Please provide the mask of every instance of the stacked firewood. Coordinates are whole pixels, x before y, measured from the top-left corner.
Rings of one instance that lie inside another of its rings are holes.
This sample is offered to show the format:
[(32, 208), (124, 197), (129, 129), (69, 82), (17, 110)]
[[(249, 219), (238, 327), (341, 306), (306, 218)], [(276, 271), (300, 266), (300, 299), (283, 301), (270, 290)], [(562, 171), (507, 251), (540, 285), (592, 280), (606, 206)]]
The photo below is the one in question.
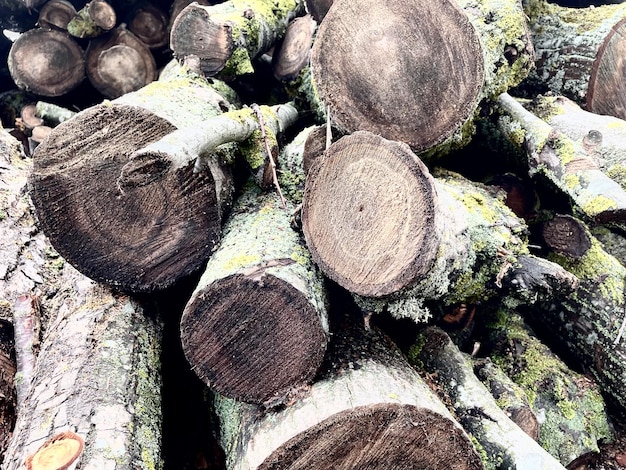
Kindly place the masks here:
[[(587, 460), (613, 438), (626, 409), (626, 297), (624, 137), (626, 106), (621, 61), (626, 6), (617, 4), (577, 10), (537, 0), (448, 0), (435, 3), (424, 0), (239, 1), (117, 5), (98, 0), (79, 6), (60, 0), (39, 4), (37, 25), (15, 39), (7, 60), (16, 87), (37, 99), (15, 122), (32, 141), (21, 147), (3, 131), (0, 237), (3, 241), (1, 324), (14, 332), (0, 379), (12, 432), (1, 441), (5, 469), (87, 467), (188, 468), (164, 452), (162, 343), (173, 327), (187, 367), (203, 385), (223, 463), (201, 454), (194, 468), (262, 469), (305, 468), (565, 468)], [(70, 111), (54, 104), (87, 77), (99, 94), (98, 104)], [(154, 52), (165, 49), (174, 59), (157, 72)], [(190, 282), (177, 313), (164, 311)], [(46, 125), (48, 134), (37, 143), (34, 130)]]

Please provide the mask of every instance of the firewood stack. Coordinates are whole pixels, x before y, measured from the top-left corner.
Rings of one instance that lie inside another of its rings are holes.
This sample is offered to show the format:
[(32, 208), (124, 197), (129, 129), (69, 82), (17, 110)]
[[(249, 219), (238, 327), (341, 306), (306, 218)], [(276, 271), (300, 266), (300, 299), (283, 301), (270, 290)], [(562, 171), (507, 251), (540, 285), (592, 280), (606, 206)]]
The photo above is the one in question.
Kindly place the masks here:
[[(620, 422), (626, 415), (626, 219), (624, 50), (626, 3), (576, 9), (539, 0), (391, 0), (167, 2), (132, 1), (2, 0), (0, 24), (17, 32), (5, 58), (12, 86), (0, 91), (2, 239), (0, 334), (0, 447), (3, 469), (114, 467), (150, 469), (503, 468), (602, 468), (610, 442), (625, 439)], [(192, 401), (192, 388), (203, 390), (187, 420), (204, 419), (208, 434), (194, 437), (188, 456), (172, 450), (184, 418), (170, 410)], [(183, 368), (192, 386), (175, 382)]]

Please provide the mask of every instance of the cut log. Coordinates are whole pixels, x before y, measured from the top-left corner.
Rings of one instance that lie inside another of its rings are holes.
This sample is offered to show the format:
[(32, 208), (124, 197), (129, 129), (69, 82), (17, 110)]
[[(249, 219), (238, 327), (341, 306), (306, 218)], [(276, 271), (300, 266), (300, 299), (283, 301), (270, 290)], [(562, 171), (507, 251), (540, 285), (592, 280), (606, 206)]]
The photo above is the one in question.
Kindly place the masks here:
[(532, 62), (532, 50), (521, 5), (515, 1), (499, 1), (476, 7), (472, 2), (439, 2), (395, 0), (383, 3), (373, 0), (336, 0), (319, 27), (313, 47), (311, 61), (314, 87), (324, 105), (331, 108), (332, 122), (347, 133), (365, 129), (388, 139), (407, 143), (417, 152), (437, 153), (450, 145), (461, 145), (467, 143), (473, 129), (474, 114), (481, 99), (493, 97), (524, 79)]
[[(77, 466), (105, 468), (118, 465), (145, 470), (161, 467), (161, 425), (160, 326), (143, 308), (130, 298), (113, 294), (81, 275), (66, 263), (58, 272), (58, 291), (50, 298), (42, 299), (43, 307), (51, 314), (52, 320), (47, 326), (28, 393), (18, 412), (18, 417), (2, 468), (8, 470), (22, 469), (27, 458), (36, 461), (43, 446), (60, 433), (72, 432), (84, 440), (84, 450), (78, 457)], [(33, 469), (43, 468), (33, 465)]]
[(86, 52), (86, 71), (88, 79), (94, 87), (107, 98), (113, 99), (141, 88), (155, 80), (157, 76), (155, 59), (146, 45), (131, 32), (122, 25), (109, 33), (91, 40)]
[(313, 378), (321, 364), (326, 348), (328, 331), (325, 290), (321, 274), (317, 271), (300, 237), (290, 226), (293, 205), (283, 206), (277, 193), (262, 194), (256, 186), (250, 185), (238, 200), (223, 230), (223, 237), (219, 247), (209, 260), (205, 271), (184, 310), (180, 326), (183, 349), (192, 368), (203, 381), (222, 395), (251, 403), (277, 402), (285, 399), (289, 391), (308, 384)]
[(201, 78), (188, 77), (153, 83), (136, 92), (128, 94), (112, 102), (95, 106), (58, 125), (37, 149), (38, 154), (30, 180), (31, 194), (42, 229), (65, 259), (90, 278), (131, 291), (148, 291), (164, 288), (201, 268), (206, 261), (220, 237), (222, 218), (230, 204), (232, 187), (229, 171), (215, 160), (208, 171), (194, 172), (193, 162), (135, 185), (119, 186), (120, 173), (134, 151), (180, 127), (203, 121), (229, 107), (229, 103)]
[(48, 102), (38, 101), (36, 104), (36, 116), (44, 120), (44, 122), (50, 125), (50, 127), (55, 127), (59, 124), (69, 119), (74, 116), (76, 112)]
[(350, 291), (362, 297), (359, 302), (367, 311), (380, 311), (387, 307), (392, 314), (409, 315), (417, 321), (429, 320), (430, 314), (422, 304), (423, 299), (439, 299), (448, 304), (473, 303), (497, 294), (499, 271), (507, 266), (507, 255), (514, 257), (526, 251), (524, 222), (513, 214), (497, 196), (497, 190), (473, 183), (456, 174), (441, 171), (435, 179), (406, 144), (389, 141), (368, 132), (360, 131), (344, 137), (332, 144), (323, 156), (315, 160), (307, 176), (302, 211), (303, 231), (309, 248), (315, 261), (326, 275)]
[(66, 0), (48, 0), (42, 7), (39, 12), (39, 16), (38, 23), (40, 27), (67, 31), (69, 22), (78, 14), (73, 4)]
[(304, 16), (297, 18), (290, 22), (283, 38), (276, 47), (272, 56), (272, 64), (274, 75), (278, 80), (285, 81), (291, 80), (297, 77), (303, 69), (309, 65), (311, 48), (313, 41), (313, 37), (317, 27), (315, 22), (309, 14)]
[(593, 381), (568, 367), (563, 361), (535, 336), (534, 332), (526, 325), (520, 314), (514, 311), (499, 309), (485, 319), (486, 335), (481, 342), (483, 353), (489, 356), (516, 383), (520, 386), (527, 397), (534, 412), (540, 418), (538, 441), (541, 446), (566, 466), (579, 457), (590, 452), (599, 452), (599, 443), (612, 440), (613, 435), (612, 428), (600, 387)]
[(607, 176), (592, 157), (582, 141), (574, 141), (523, 107), (520, 102), (505, 92), (496, 100), (502, 117), (499, 121), (500, 129), (507, 138), (526, 154), (530, 175), (536, 178), (542, 177), (546, 179), (560, 192), (571, 198), (573, 209), (578, 215), (599, 223), (624, 221), (626, 217), (626, 191), (616, 182)]
[(83, 39), (85, 38), (89, 39), (98, 37), (107, 31), (111, 30), (115, 27), (117, 20), (116, 11), (104, 0), (92, 0), (81, 9), (76, 14), (67, 25), (67, 30), (72, 36)]
[(605, 174), (614, 180), (626, 190), (626, 164), (624, 157), (626, 150), (626, 120), (607, 115), (601, 115), (584, 110), (575, 102), (563, 96), (540, 96), (524, 104), (524, 107), (548, 123), (552, 127), (565, 135), (577, 144), (582, 146)]
[(597, 239), (588, 233), (592, 245), (582, 256), (574, 257), (554, 252), (547, 258), (579, 277), (579, 286), (575, 291), (569, 292), (554, 290), (550, 295), (535, 297), (535, 302), (525, 304), (520, 310), (534, 330), (542, 332), (542, 339), (551, 347), (558, 351), (577, 367), (588, 373), (597, 381), (608, 404), (623, 413), (626, 408), (626, 394), (622, 383), (626, 375), (626, 344), (623, 337), (624, 329), (625, 307), (624, 294), (625, 290), (626, 269), (616, 258), (605, 251)]
[(591, 241), (586, 227), (582, 225), (580, 221), (572, 216), (564, 215), (556, 215), (542, 225), (542, 238), (548, 247), (558, 253), (574, 258), (579, 258), (585, 254), (591, 247)]
[(161, 48), (167, 45), (169, 41), (168, 27), (169, 19), (165, 12), (155, 5), (147, 3), (138, 7), (134, 10), (128, 23), (128, 29), (132, 32), (150, 49), (156, 49)]
[(531, 0), (526, 2), (525, 8), (529, 15), (536, 55), (536, 69), (528, 78), (559, 95), (563, 95), (584, 105), (587, 110), (599, 114), (604, 114), (626, 119), (626, 86), (622, 61), (626, 44), (624, 39), (626, 28), (626, 5), (604, 5), (586, 8), (572, 8), (564, 7), (542, 0)]
[(483, 455), (487, 462), (485, 468), (565, 469), (563, 465), (509, 419), (505, 413), (500, 409), (487, 389), (473, 373), (471, 360), (458, 350), (444, 331), (436, 327), (427, 327), (419, 335), (410, 353), (413, 362), (424, 371), (435, 375), (436, 386), (441, 388), (447, 397), (460, 423), (482, 447)]
[(484, 468), (469, 439), (445, 407), (390, 343), (373, 330), (347, 333), (334, 325), (327, 364), (320, 379), (295, 402), (279, 410), (267, 410), (220, 397), (216, 398), (216, 410), (220, 418), (222, 446), (225, 450), (227, 469), (343, 469), (360, 468), (395, 469), (445, 468), (456, 469), (476, 469)]
[(85, 77), (85, 61), (83, 49), (66, 33), (59, 31), (44, 29), (33, 29), (24, 33), (13, 43), (8, 58), (8, 65), (11, 76), (19, 88), (39, 95), (52, 97), (64, 95), (79, 85)]
[(170, 46), (179, 61), (190, 54), (200, 57), (202, 69), (206, 75), (212, 76), (220, 73), (225, 79), (254, 71), (251, 61), (271, 48), (279, 38), (283, 36), (290, 20), (303, 13), (304, 5), (303, 0), (289, 0), (272, 4), (250, 1), (231, 0), (210, 6), (191, 3), (180, 12), (172, 24), (170, 38)]

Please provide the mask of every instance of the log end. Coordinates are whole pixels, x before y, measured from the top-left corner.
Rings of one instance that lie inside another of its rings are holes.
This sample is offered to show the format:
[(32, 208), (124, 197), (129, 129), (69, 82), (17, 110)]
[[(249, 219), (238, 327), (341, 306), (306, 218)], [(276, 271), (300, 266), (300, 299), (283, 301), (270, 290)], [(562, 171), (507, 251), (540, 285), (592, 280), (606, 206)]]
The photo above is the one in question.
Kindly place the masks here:
[(270, 470), (374, 468), (378, 470), (440, 468), (453, 469), (483, 469), (481, 460), (466, 435), (449, 419), (429, 410), (411, 405), (387, 403), (356, 407), (336, 414), (292, 438), (270, 455), (258, 469)]
[(186, 307), (181, 320), (181, 339), (186, 357), (198, 376), (210, 386), (223, 395), (243, 401), (260, 404), (280, 399), (295, 387), (302, 386), (312, 379), (322, 362), (326, 347), (327, 338), (320, 322), (319, 315), (306, 296), (289, 284), (270, 274), (250, 275), (237, 274), (214, 282), (197, 293)]
[(344, 137), (332, 145), (323, 156), (315, 160), (307, 176), (302, 209), (302, 221), (305, 238), (314, 260), (326, 275), (351, 292), (368, 297), (377, 297), (387, 295), (412, 285), (428, 273), (436, 257), (440, 239), (435, 223), (437, 198), (434, 181), (426, 167), (406, 144), (389, 141), (368, 132), (361, 131)]
[(417, 152), (426, 151), (445, 141), (462, 128), (472, 115), (479, 101), (484, 82), (484, 70), (482, 49), (476, 32), (465, 13), (452, 2), (445, 1), (439, 2), (394, 0), (383, 2), (369, 0), (364, 2), (335, 1), (318, 30), (311, 54), (311, 69), (316, 89), (324, 104), (330, 106), (333, 122), (346, 131), (367, 130), (392, 140), (406, 142)]
[(55, 435), (50, 439), (32, 455), (28, 456), (25, 462), (26, 470), (40, 470), (57, 469), (61, 470), (66, 469), (79, 457), (83, 450), (84, 442), (81, 437), (69, 431)]

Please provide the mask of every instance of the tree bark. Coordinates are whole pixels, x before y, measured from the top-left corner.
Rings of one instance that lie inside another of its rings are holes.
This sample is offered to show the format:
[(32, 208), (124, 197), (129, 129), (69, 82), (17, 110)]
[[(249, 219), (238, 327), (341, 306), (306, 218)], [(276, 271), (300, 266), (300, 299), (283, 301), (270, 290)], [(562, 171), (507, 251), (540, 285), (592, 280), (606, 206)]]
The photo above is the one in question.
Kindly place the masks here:
[(487, 469), (511, 468), (518, 469), (565, 469), (562, 465), (536, 442), (509, 419), (505, 413), (500, 409), (489, 392), (474, 374), (471, 360), (460, 352), (444, 331), (435, 327), (427, 327), (419, 335), (411, 352), (412, 362), (419, 365), (426, 373), (437, 374), (436, 384), (448, 398), (460, 423), (482, 447), (483, 460)]
[(99, 282), (118, 286), (123, 290), (145, 292), (170, 286), (183, 277), (199, 270), (206, 261), (220, 237), (222, 218), (230, 203), (232, 187), (229, 170), (215, 160), (209, 170), (195, 173), (193, 164), (181, 165), (174, 170), (133, 185), (120, 186), (119, 180), (122, 169), (136, 150), (181, 127), (203, 121), (229, 107), (229, 103), (202, 79), (192, 76), (153, 83), (139, 91), (85, 110), (54, 128), (48, 139), (37, 148), (38, 154), (30, 181), (31, 192), (41, 227), (62, 256), (86, 275)]
[(536, 70), (531, 74), (529, 79), (540, 84), (559, 95), (563, 95), (583, 105), (590, 112), (615, 116), (626, 120), (626, 102), (624, 98), (626, 90), (621, 63), (625, 48), (624, 31), (626, 27), (626, 5), (604, 5), (586, 8), (572, 8), (564, 7), (542, 0), (528, 0), (524, 6), (529, 16), (536, 56)]
[(222, 445), (226, 452), (226, 462), (228, 470), (253, 468), (266, 469), (354, 468), (403, 469), (433, 468), (474, 469), (482, 468), (480, 460), (467, 436), (460, 428), (445, 407), (389, 341), (373, 330), (366, 332), (355, 325), (354, 319), (345, 319), (349, 325), (333, 326), (333, 337), (322, 376), (297, 401), (277, 410), (265, 410), (216, 396), (216, 410), (220, 419)]
[(538, 443), (565, 466), (586, 453), (599, 451), (599, 442), (609, 441), (613, 438), (610, 422), (600, 388), (594, 381), (570, 368), (546, 345), (539, 340), (517, 312), (499, 309), (484, 321), (486, 332), (482, 345), (484, 354), (491, 358), (516, 383), (521, 387), (535, 414), (540, 417)]
[(548, 180), (557, 190), (571, 198), (574, 211), (590, 220), (600, 223), (623, 221), (626, 216), (626, 191), (616, 182), (607, 176), (588, 152), (583, 142), (573, 140), (524, 108), (520, 102), (505, 92), (496, 101), (502, 117), (499, 121), (500, 129), (506, 137), (526, 154), (530, 175), (536, 178), (541, 176)]
[(249, 185), (233, 208), (233, 212), (225, 225), (220, 246), (210, 258), (205, 271), (185, 308), (181, 322), (181, 340), (186, 357), (197, 375), (220, 394), (247, 402), (258, 403), (287, 401), (288, 392), (311, 382), (321, 364), (326, 347), (328, 331), (325, 286), (299, 236), (290, 226), (294, 206), (290, 203), (284, 208), (277, 193), (261, 194), (257, 187)]
[(418, 322), (428, 320), (431, 314), (423, 304), (424, 300), (439, 299), (446, 304), (470, 303), (485, 300), (498, 292), (497, 282), (500, 270), (506, 267), (508, 255), (514, 257), (526, 251), (525, 224), (510, 211), (497, 196), (497, 190), (473, 183), (456, 174), (443, 171), (435, 179), (406, 144), (386, 140), (379, 136), (362, 131), (342, 138), (330, 146), (323, 156), (315, 160), (307, 176), (302, 212), (303, 231), (313, 258), (327, 276), (359, 296), (359, 303), (365, 310), (378, 312), (386, 308), (394, 315), (409, 316)]
[(12, 45), (8, 58), (8, 65), (11, 76), (18, 87), (39, 95), (53, 97), (64, 95), (79, 85), (85, 77), (85, 61), (83, 49), (66, 33), (59, 31), (43, 29), (31, 29), (21, 35)]
[(153, 81), (157, 78), (156, 65), (154, 57), (148, 47), (130, 31), (125, 26), (121, 25), (114, 30), (91, 40), (86, 52), (86, 70), (87, 76), (92, 85), (106, 98), (115, 99), (127, 93), (138, 90)]
[(291, 0), (271, 5), (252, 0), (230, 0), (223, 3), (207, 6), (192, 3), (181, 11), (172, 24), (170, 38), (170, 46), (177, 58), (181, 60), (188, 55), (195, 55), (200, 58), (202, 69), (206, 75), (212, 76), (218, 73), (226, 79), (254, 71), (251, 61), (271, 48), (279, 38), (283, 36), (290, 20), (302, 13), (304, 9), (303, 0)]
[(408, 143), (415, 152), (442, 153), (450, 147), (467, 144), (472, 133), (474, 114), (481, 99), (494, 97), (521, 81), (532, 64), (531, 46), (521, 5), (515, 1), (483, 2), (479, 4), (470, 1), (433, 3), (398, 0), (382, 3), (373, 0), (361, 2), (339, 1), (334, 3), (318, 29), (311, 56), (313, 83), (320, 100), (331, 109), (332, 122), (347, 133), (363, 130), (378, 134), (388, 139)]
[(93, 467), (124, 466), (146, 470), (161, 467), (161, 423), (160, 326), (145, 310), (130, 298), (114, 294), (81, 275), (66, 263), (58, 272), (59, 289), (52, 298), (42, 299), (42, 308), (48, 311), (52, 318), (47, 327), (28, 392), (18, 412), (18, 417), (3, 465), (6, 470), (21, 469), (27, 457), (32, 455), (51, 438), (68, 431), (77, 434), (85, 443), (77, 464), (83, 468)]

